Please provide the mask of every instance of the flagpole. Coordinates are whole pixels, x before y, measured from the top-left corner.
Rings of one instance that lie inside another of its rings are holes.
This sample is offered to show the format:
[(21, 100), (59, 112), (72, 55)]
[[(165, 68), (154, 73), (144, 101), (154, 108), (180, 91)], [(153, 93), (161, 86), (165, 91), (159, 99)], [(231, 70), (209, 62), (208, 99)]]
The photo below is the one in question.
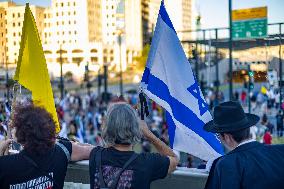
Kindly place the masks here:
[(233, 100), (233, 70), (232, 66), (233, 62), (232, 55), (232, 50), (233, 46), (232, 41), (232, 0), (229, 0), (229, 94), (230, 100)]

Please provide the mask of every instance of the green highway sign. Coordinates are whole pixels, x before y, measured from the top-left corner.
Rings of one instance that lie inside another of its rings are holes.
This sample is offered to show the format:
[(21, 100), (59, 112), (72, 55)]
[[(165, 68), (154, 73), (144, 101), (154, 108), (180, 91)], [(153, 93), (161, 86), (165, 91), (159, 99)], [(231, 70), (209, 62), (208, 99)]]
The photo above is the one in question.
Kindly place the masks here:
[(253, 20), (239, 21), (233, 22), (232, 27), (233, 25), (232, 32), (233, 32), (232, 35), (234, 40), (245, 39), (258, 38), (262, 38), (267, 36), (267, 19), (257, 19)]
[(258, 38), (263, 38), (267, 36), (267, 7), (257, 7), (259, 8), (242, 9), (238, 10), (234, 10), (232, 13), (232, 34), (233, 40), (249, 39)]

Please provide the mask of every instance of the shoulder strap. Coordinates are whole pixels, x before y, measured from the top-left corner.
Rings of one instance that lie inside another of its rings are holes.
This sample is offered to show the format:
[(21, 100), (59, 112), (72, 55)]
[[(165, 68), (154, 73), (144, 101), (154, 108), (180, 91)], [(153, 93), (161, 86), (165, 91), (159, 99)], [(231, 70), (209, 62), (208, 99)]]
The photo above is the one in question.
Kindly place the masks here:
[(65, 146), (65, 145), (59, 142), (56, 142), (56, 145), (60, 147), (63, 151), (65, 154), (68, 161), (68, 162), (71, 161), (71, 157), (70, 153), (66, 147)]
[(50, 176), (48, 172), (39, 167), (37, 163), (25, 154), (23, 152), (22, 156), (23, 154), (24, 159), (30, 163), (32, 165), (39, 171), (40, 171), (40, 173), (47, 177), (51, 182), (52, 180), (53, 185), (57, 188), (59, 188), (53, 177)]
[(99, 147), (95, 157), (96, 166), (99, 170), (99, 177), (100, 187), (102, 188), (106, 188), (106, 185), (103, 179), (102, 169), (102, 165), (101, 161), (102, 157), (102, 152), (104, 148)]
[(126, 162), (122, 168), (119, 172), (117, 176), (111, 186), (110, 189), (114, 189), (116, 188), (121, 175), (125, 170), (138, 156), (139, 155), (134, 152), (127, 162)]

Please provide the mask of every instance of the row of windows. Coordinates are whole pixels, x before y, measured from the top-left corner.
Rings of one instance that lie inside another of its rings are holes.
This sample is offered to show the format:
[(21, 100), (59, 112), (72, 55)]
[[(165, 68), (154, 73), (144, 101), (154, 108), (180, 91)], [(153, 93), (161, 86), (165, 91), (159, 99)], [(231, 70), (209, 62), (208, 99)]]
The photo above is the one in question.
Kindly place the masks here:
[[(15, 33), (14, 31), (13, 36), (16, 37), (16, 32)], [(21, 36), (21, 32), (20, 33), (19, 31), (18, 36)]]
[[(15, 21), (14, 23), (13, 21), (13, 27), (17, 26), (16, 25)], [(21, 22), (18, 22), (18, 26), (21, 26)]]
[[(64, 44), (68, 42), (64, 40), (63, 40), (62, 43), (62, 44)], [(58, 39), (57, 43), (60, 44), (61, 44), (61, 43)], [(69, 40), (69, 43), (72, 43), (72, 40)], [(74, 43), (77, 43), (77, 40), (74, 40)]]
[[(68, 3), (64, 2), (66, 3), (62, 2), (59, 4), (60, 3), (56, 3), (56, 7), (60, 6), (63, 7), (64, 7), (64, 3), (66, 6), (67, 3), (67, 7), (68, 6), (72, 5), (70, 2), (66, 2)], [(73, 7), (74, 6), (76, 6), (76, 2), (73, 2)]]
[(46, 39), (48, 35), (50, 37), (51, 37), (51, 33), (44, 33), (45, 37)]
[[(59, 26), (60, 24), (59, 20), (58, 22), (57, 20), (56, 25)], [(71, 21), (68, 21), (68, 24), (71, 25), (73, 23)], [(73, 22), (76, 26), (77, 22), (74, 20)], [(66, 23), (63, 21), (60, 23), (63, 25)]]
[(44, 18), (48, 18), (46, 17), (51, 18), (51, 14), (44, 14)]
[[(13, 12), (12, 17), (15, 18), (16, 16), (15, 12), (14, 14)], [(20, 13), (17, 14), (18, 16), (19, 19), (21, 16), (21, 14)]]
[[(59, 16), (59, 12), (56, 12), (56, 16), (58, 17)], [(72, 14), (69, 10), (68, 15), (69, 16)], [(64, 12), (61, 12), (61, 16), (64, 16)], [(75, 12), (74, 10), (73, 15), (76, 15), (76, 11)]]
[(114, 9), (114, 5), (110, 6), (112, 7), (106, 6), (106, 9), (110, 9), (108, 8), (113, 9)]
[[(68, 31), (68, 34), (71, 35), (73, 33), (70, 31)], [(60, 32), (58, 30), (57, 35), (60, 35)], [(77, 31), (74, 31), (74, 34), (77, 35)], [(64, 33), (66, 32), (62, 31), (62, 35), (66, 34)]]
[(51, 23), (44, 23), (44, 26), (47, 27), (47, 26), (50, 27), (51, 25)]

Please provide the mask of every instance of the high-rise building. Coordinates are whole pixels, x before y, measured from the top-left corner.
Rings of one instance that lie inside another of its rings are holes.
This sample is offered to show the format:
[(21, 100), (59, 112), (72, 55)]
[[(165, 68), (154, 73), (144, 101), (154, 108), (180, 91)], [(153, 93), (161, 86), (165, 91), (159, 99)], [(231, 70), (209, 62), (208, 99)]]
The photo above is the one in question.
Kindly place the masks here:
[[(0, 7), (3, 11), (4, 8), (4, 18), (5, 20), (3, 25), (5, 25), (5, 32), (3, 32), (3, 38), (2, 35), (2, 31), (1, 34), (1, 39), (0, 41), (2, 41), (6, 49), (5, 51), (0, 54), (5, 54), (7, 63), (12, 64), (17, 62), (20, 44), (23, 23), (25, 10), (25, 6), (16, 6), (16, 4), (9, 2), (2, 2), (1, 4), (0, 2)], [(30, 8), (35, 18), (40, 37), (42, 37), (44, 25), (43, 26), (44, 18), (44, 8), (39, 7), (31, 5)], [(6, 33), (6, 38), (5, 36)]]
[(60, 75), (60, 69), (59, 67), (62, 62), (63, 66), (63, 73), (72, 72), (76, 78), (81, 78), (84, 74), (86, 66), (88, 63), (90, 70), (97, 71), (102, 61), (102, 46), (101, 15), (101, 4), (100, 0), (83, 0), (79, 1), (73, 0), (52, 0), (51, 7), (46, 8), (45, 10), (43, 46), (45, 52), (45, 56), (48, 63), (49, 70), (56, 76)]
[[(185, 39), (189, 39), (191, 37), (189, 33), (186, 34), (179, 31), (189, 30), (192, 29), (192, 19), (193, 11), (192, 7), (193, 5), (192, 0), (164, 0), (166, 9), (173, 24), (176, 31), (177, 31), (178, 35), (181, 40)], [(144, 45), (150, 42), (152, 34), (153, 31), (156, 24), (158, 14), (161, 1), (159, 0), (142, 0), (142, 11), (143, 33), (143, 43)]]
[[(134, 57), (140, 53), (142, 49), (142, 34), (141, 11), (141, 7), (140, 0), (132, 1), (134, 0), (119, 0), (107, 1), (103, 0), (102, 3), (102, 18), (103, 22), (102, 28), (104, 48), (103, 57), (104, 55), (104, 63), (114, 63), (116, 66), (116, 70), (120, 70), (120, 61), (123, 70), (125, 70), (128, 64), (132, 63)], [(120, 42), (119, 37), (122, 37)]]
[(6, 62), (6, 55), (5, 51), (6, 45), (6, 28), (5, 13), (6, 13), (5, 9), (0, 7), (0, 62), (3, 64), (7, 63)]
[[(122, 63), (122, 69), (125, 70), (128, 64), (132, 63), (134, 57), (138, 55), (142, 49), (142, 40), (141, 9), (140, 0), (79, 0), (52, 0), (51, 7), (44, 8), (32, 5), (30, 6), (36, 21), (49, 69), (54, 74), (58, 76), (60, 63), (63, 62), (63, 72), (71, 71), (77, 76), (82, 77), (85, 71), (85, 67), (88, 63), (90, 70), (97, 71), (101, 65), (107, 63), (120, 71), (120, 63)], [(0, 2), (0, 12), (3, 16), (0, 20), (0, 44), (6, 44), (6, 51), (4, 51), (3, 45), (1, 45), (0, 54), (3, 57), (5, 52), (9, 63), (14, 63), (17, 61), (25, 9), (25, 5), (19, 5), (9, 2)], [(119, 43), (118, 36), (121, 35), (121, 43)]]

